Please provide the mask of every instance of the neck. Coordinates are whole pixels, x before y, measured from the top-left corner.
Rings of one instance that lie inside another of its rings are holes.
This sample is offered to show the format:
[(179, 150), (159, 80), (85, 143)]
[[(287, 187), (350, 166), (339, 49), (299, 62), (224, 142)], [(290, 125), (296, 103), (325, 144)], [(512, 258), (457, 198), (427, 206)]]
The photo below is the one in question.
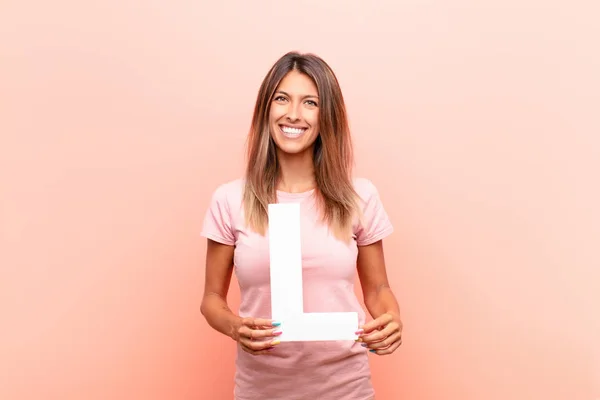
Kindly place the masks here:
[(315, 187), (315, 180), (312, 148), (299, 154), (285, 154), (281, 152), (278, 153), (278, 161), (280, 169), (280, 173), (277, 185), (277, 189), (285, 192), (296, 193), (308, 191)]

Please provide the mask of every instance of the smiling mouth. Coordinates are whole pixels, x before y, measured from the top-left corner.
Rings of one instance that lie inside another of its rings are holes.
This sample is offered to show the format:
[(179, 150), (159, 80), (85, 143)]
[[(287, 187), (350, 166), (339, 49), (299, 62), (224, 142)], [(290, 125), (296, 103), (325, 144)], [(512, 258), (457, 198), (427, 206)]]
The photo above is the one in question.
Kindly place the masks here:
[(282, 125), (280, 125), (280, 129), (284, 135), (285, 136), (289, 138), (296, 138), (300, 136), (304, 133), (306, 132), (307, 128), (299, 128)]

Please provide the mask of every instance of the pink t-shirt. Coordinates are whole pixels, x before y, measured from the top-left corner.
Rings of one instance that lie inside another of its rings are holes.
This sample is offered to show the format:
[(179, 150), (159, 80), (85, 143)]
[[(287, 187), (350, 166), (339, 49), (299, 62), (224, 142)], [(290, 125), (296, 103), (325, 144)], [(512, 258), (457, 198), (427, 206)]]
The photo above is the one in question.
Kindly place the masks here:
[[(254, 356), (238, 348), (237, 354), (234, 393), (235, 400), (262, 400), (267, 399), (290, 400), (370, 400), (374, 398), (374, 392), (371, 384), (367, 350), (354, 341), (325, 341), (321, 342), (284, 342), (278, 345), (267, 355)], [(354, 240), (347, 244), (335, 239), (320, 222), (315, 208), (314, 191), (299, 193), (278, 192), (278, 202), (298, 202), (301, 206), (301, 235), (304, 311), (308, 313), (317, 312), (358, 312), (360, 325), (365, 322), (365, 314), (354, 292), (358, 246), (370, 244), (392, 234), (393, 228), (375, 187), (368, 179), (356, 178), (353, 183), (363, 202), (363, 225), (354, 224)], [(220, 185), (214, 193), (204, 221), (202, 236), (218, 242), (234, 246), (234, 270), (240, 286), (241, 300), (239, 315), (243, 317), (271, 318), (269, 257), (269, 235), (261, 236), (245, 227), (242, 203), (243, 178)]]

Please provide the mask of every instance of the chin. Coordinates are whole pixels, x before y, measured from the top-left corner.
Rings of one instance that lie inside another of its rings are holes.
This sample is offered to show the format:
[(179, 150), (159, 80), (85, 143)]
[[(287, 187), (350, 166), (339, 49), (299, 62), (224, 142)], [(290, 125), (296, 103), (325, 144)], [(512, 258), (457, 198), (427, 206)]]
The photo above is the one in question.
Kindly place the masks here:
[(296, 155), (305, 153), (310, 147), (311, 146), (295, 146), (287, 145), (283, 144), (283, 145), (278, 146), (278, 148), (282, 153), (290, 155)]

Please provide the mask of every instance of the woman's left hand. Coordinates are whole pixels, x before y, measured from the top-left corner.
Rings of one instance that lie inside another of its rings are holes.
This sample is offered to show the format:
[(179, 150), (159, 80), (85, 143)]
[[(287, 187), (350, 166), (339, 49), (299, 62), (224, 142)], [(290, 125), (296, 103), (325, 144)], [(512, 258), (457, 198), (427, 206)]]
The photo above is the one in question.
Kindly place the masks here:
[(399, 316), (391, 313), (386, 313), (367, 323), (363, 326), (358, 341), (362, 342), (362, 346), (367, 348), (373, 353), (380, 355), (388, 355), (394, 352), (402, 343), (402, 330), (403, 326)]

